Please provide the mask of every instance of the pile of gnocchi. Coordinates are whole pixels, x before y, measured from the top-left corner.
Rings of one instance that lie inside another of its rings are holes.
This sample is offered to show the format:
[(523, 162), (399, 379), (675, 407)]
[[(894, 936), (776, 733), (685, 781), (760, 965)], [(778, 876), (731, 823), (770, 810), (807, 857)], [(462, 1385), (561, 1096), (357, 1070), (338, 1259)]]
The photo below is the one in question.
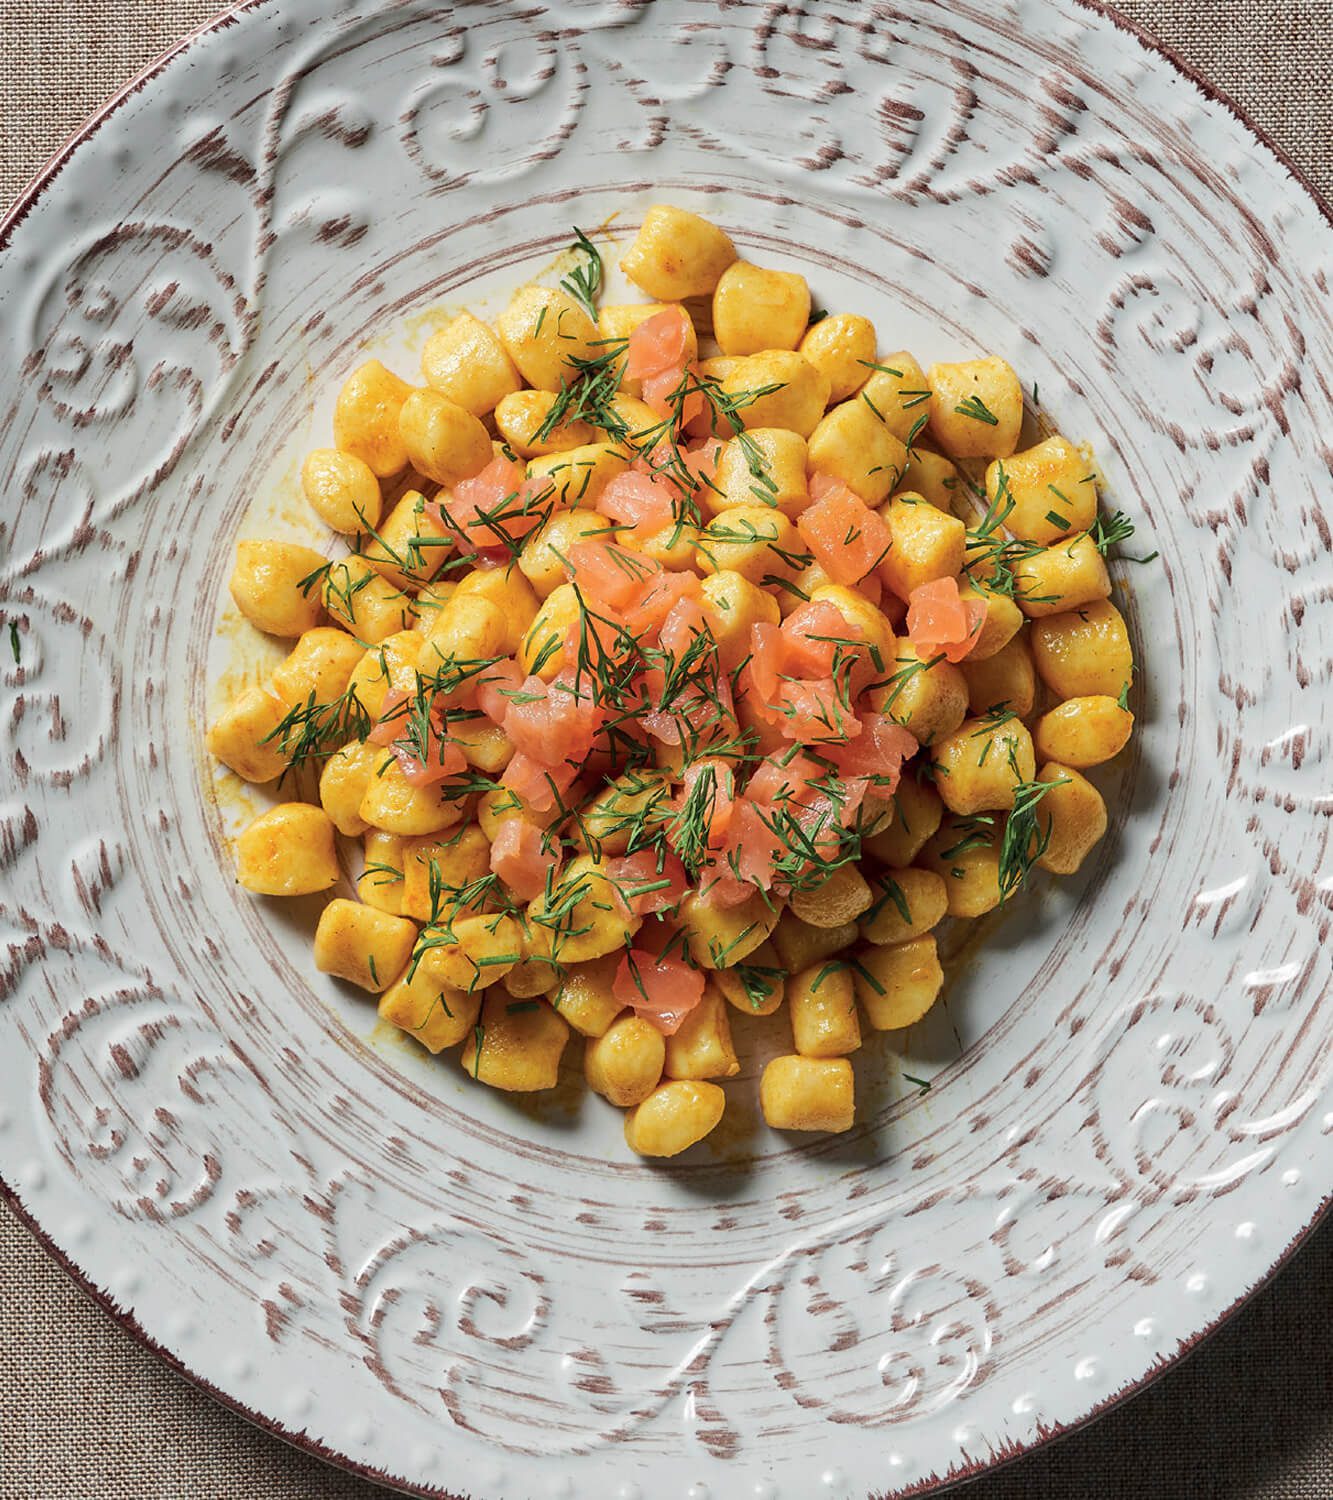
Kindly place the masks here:
[(934, 1005), (944, 981), (934, 930), (943, 919), (976, 919), (1016, 897), (1035, 870), (1075, 873), (1107, 828), (1105, 800), (1084, 773), (1118, 755), (1131, 737), (1132, 645), (1112, 595), (1106, 556), (1133, 528), (1098, 511), (1099, 475), (1088, 452), (1031, 424), (1016, 372), (998, 356), (922, 367), (908, 351), (885, 352), (865, 316), (815, 311), (803, 276), (746, 262), (722, 228), (676, 206), (650, 208), (620, 265), (646, 301), (606, 305), (601, 252), (579, 231), (557, 285), (524, 285), (492, 325), (465, 311), (431, 332), (414, 385), (372, 360), (351, 373), (336, 398), (332, 446), (309, 453), (300, 480), (310, 507), (347, 545), (333, 557), (289, 540), (240, 541), (230, 594), (257, 630), (295, 642), (266, 684), (243, 691), (207, 730), (207, 749), (240, 778), (290, 795), (255, 819), (235, 843), (239, 884), (265, 897), (332, 892), (349, 857), (355, 894), (329, 898), (314, 932), (315, 966), (378, 997), (379, 1015), (433, 1054), (455, 1049), (467, 1077), (503, 1091), (552, 1089), (574, 1032), (590, 1089), (623, 1110), (626, 1143), (645, 1157), (674, 1157), (716, 1128), (739, 1065), (732, 1026), (785, 1009), (791, 1046), (761, 1071), (761, 1112), (778, 1131), (846, 1132), (856, 1117), (851, 1057), (871, 1030), (910, 1028)]

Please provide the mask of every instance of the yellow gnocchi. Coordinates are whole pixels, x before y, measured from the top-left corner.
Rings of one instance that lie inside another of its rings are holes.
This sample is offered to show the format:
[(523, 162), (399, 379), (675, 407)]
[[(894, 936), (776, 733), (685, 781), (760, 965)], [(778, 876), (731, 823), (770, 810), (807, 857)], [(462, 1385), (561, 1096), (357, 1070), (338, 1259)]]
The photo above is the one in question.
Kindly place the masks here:
[[(731, 1148), (738, 1117), (717, 1135), (731, 1090), (756, 1088), (761, 1122), (772, 1131), (843, 1133), (857, 1124), (853, 1056), (919, 1024), (944, 992), (961, 924), (1008, 906), (1037, 872), (1072, 876), (1092, 858), (1110, 823), (1096, 768), (1123, 752), (1134, 730), (1132, 625), (1113, 601), (1111, 557), (1133, 527), (1099, 508), (1108, 483), (1087, 446), (1026, 422), (1018, 371), (998, 355), (929, 361), (924, 350), (882, 353), (876, 324), (856, 311), (817, 312), (808, 279), (685, 208), (658, 203), (619, 247), (627, 287), (603, 289), (615, 219), (498, 307), (461, 311), (428, 330), (415, 383), (363, 355), (335, 394), (331, 432), (302, 461), (298, 485), (321, 534), (239, 541), (228, 589), (243, 620), (288, 648), (211, 717), (203, 741), (225, 771), (273, 794), (234, 840), (237, 884), (260, 897), (314, 897), (313, 968), (375, 996), (375, 1020), (480, 1086), (516, 1094), (585, 1088), (623, 1116), (626, 1149), (650, 1161)], [(764, 1067), (750, 1050), (768, 1028)]]

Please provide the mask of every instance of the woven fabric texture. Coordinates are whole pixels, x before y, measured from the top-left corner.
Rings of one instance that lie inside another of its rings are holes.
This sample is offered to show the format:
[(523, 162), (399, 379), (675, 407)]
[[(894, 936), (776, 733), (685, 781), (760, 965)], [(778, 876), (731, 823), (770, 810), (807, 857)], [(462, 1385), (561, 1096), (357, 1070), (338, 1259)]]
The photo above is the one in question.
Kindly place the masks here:
[[(81, 1294), (0, 1204), (0, 1500), (365, 1500), (384, 1491), (297, 1453), (221, 1408), (154, 1359)], [(1333, 1492), (1333, 1231), (1331, 1224), (1308, 1245), (1276, 1281), (1179, 1368), (1097, 1424), (957, 1491), (963, 1500), (1328, 1500)], [(79, 123), (149, 61), (215, 12), (208, 0), (0, 0), (0, 207), (6, 206)], [(1325, 147), (1333, 125), (1333, 0), (1122, 0), (1121, 9), (1237, 100), (1328, 196), (1333, 197), (1333, 158)]]

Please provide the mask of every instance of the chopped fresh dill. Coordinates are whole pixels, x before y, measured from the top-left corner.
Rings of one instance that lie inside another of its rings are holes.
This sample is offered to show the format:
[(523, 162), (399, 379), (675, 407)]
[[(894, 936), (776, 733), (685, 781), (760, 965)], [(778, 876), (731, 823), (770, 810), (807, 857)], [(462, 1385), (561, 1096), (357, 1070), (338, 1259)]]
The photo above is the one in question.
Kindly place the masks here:
[(1034, 868), (1049, 847), (1053, 832), (1053, 825), (1049, 817), (1041, 827), (1037, 813), (1040, 803), (1052, 789), (1069, 783), (1065, 777), (1056, 777), (1049, 781), (1020, 782), (1014, 789), (1014, 801), (1000, 841), (998, 877), (1001, 905), (1026, 884)]
[(603, 263), (601, 255), (581, 229), (574, 226), (575, 241), (573, 252), (584, 257), (583, 261), (558, 283), (582, 308), (594, 323), (597, 319), (596, 296), (601, 286), (603, 277)]
[(843, 963), (835, 960), (831, 960), (823, 965), (810, 986), (810, 993), (814, 994), (819, 990), (825, 979), (840, 971), (845, 967)]
[(887, 993), (885, 985), (861, 962), (854, 957), (847, 961), (849, 967), (866, 982), (876, 994), (882, 996)]
[(881, 872), (874, 878), (874, 884), (879, 887), (881, 894), (864, 915), (862, 921), (871, 922), (888, 903), (892, 902), (905, 925), (911, 926), (912, 918), (910, 906), (900, 884), (889, 873)]
[(453, 1013), (445, 999), (443, 992), (439, 992), (436, 996), (420, 1022), (411, 1029), (418, 1031), (423, 1030), (429, 1022), (436, 1008), (442, 1009), (446, 1017), (453, 1019)]
[[(1135, 533), (1135, 525), (1124, 512), (1117, 511), (1108, 519), (1098, 517), (1088, 534), (1097, 550), (1105, 557), (1116, 547), (1129, 540)], [(1160, 554), (1155, 550), (1142, 558), (1119, 553), (1123, 560), (1141, 564), (1148, 564), (1155, 560)]]
[(974, 394), (967, 397), (955, 407), (955, 412), (975, 420), (980, 421), (992, 426), (998, 426), (999, 419), (990, 410), (979, 396)]
[(742, 962), (734, 967), (733, 971), (741, 983), (747, 1000), (753, 1010), (759, 1010), (767, 1003), (785, 977), (784, 970), (760, 965), (754, 965)]
[(319, 702), (314, 688), (302, 703), (292, 706), (273, 729), (261, 739), (260, 744), (275, 743), (279, 751), (287, 758), (289, 771), (296, 769), (310, 759), (326, 759), (351, 740), (364, 739), (372, 727), (371, 716), (360, 700), (354, 682), (340, 696), (327, 702)]
[(1135, 525), (1124, 512), (1117, 511), (1109, 518), (1098, 517), (1088, 533), (1097, 551), (1106, 556), (1112, 547), (1130, 539), (1135, 534)]

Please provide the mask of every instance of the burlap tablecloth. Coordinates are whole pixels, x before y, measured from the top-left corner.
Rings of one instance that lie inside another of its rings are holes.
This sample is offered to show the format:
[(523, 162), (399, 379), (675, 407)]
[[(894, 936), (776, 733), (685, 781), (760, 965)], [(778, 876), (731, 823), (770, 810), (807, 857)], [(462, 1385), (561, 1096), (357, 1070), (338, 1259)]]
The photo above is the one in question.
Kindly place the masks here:
[[(384, 1492), (299, 1454), (228, 1413), (159, 1364), (82, 1296), (0, 1205), (0, 1500), (350, 1500)], [(959, 1491), (975, 1500), (1333, 1500), (1333, 1224), (1236, 1319), (1180, 1368), (1091, 1428)], [(139, 68), (218, 8), (208, 0), (0, 0), (0, 204), (6, 205), (66, 135)], [(1122, 10), (1156, 33), (1241, 104), (1332, 197), (1333, 161), (1325, 145), (1333, 120), (1333, 0), (1123, 0)]]

